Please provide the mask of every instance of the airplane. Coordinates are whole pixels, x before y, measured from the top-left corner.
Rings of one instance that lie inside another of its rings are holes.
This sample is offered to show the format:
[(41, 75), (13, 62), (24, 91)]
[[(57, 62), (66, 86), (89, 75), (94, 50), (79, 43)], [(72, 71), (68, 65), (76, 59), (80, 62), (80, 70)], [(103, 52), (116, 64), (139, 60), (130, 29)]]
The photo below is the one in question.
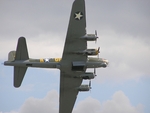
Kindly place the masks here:
[[(95, 78), (96, 74), (96, 72), (95, 68), (107, 67), (109, 63), (108, 60), (102, 58), (96, 57), (88, 57), (91, 55), (98, 55), (99, 53), (99, 49), (101, 48), (95, 49), (87, 49), (87, 41), (97, 41), (98, 37), (97, 38), (97, 33), (95, 30), (95, 34), (87, 34), (86, 31), (86, 21), (85, 4), (85, 0), (75, 0), (73, 3), (71, 12), (70, 19), (67, 32), (62, 58), (49, 58), (35, 59), (29, 58), (27, 46), (25, 37), (20, 37), (18, 40), (16, 51), (10, 51), (8, 55), (8, 61), (4, 61), (4, 65), (9, 66), (14, 66), (14, 87), (18, 88), (19, 87), (20, 87), (27, 69), (28, 67), (47, 68), (56, 68), (60, 70), (60, 86), (59, 109), (59, 113), (71, 113), (73, 109), (79, 91), (89, 91), (91, 88), (91, 82), (90, 80)], [(94, 68), (94, 72), (87, 72), (85, 71), (89, 68)], [(89, 84), (82, 84), (83, 79), (84, 80), (89, 80)]]

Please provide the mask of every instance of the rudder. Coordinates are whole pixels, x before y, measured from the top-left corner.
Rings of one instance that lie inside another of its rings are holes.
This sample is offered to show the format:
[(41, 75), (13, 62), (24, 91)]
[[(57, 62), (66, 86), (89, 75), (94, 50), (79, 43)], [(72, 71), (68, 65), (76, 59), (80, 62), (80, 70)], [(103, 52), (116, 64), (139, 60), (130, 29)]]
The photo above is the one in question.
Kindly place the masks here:
[(10, 51), (8, 55), (8, 61), (14, 61), (15, 60), (16, 52), (17, 51)]

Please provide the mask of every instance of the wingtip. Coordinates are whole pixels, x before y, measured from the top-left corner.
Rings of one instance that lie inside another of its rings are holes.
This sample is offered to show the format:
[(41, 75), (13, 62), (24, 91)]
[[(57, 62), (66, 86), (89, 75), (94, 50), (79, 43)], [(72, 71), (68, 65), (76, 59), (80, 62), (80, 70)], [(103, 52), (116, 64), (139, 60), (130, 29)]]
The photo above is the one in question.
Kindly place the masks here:
[(18, 88), (22, 85), (15, 84), (14, 82), (14, 87), (17, 88)]
[(80, 1), (81, 3), (82, 1), (85, 2), (85, 0), (74, 0), (74, 2)]
[(18, 38), (18, 42), (22, 41), (26, 41), (26, 38), (22, 36)]
[(18, 38), (20, 39), (24, 39), (26, 38), (22, 36), (20, 37)]

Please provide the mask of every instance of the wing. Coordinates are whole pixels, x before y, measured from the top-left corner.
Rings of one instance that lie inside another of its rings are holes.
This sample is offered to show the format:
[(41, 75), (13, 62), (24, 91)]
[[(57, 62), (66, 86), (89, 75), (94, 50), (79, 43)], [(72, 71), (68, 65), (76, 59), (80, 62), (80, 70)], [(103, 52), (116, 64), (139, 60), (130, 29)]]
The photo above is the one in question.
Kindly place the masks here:
[(85, 35), (86, 33), (86, 19), (85, 8), (85, 4), (84, 0), (75, 0), (73, 4), (71, 13), (70, 20), (67, 33), (64, 49), (63, 54), (62, 60), (85, 60), (86, 58), (86, 56), (74, 54), (70, 54), (73, 52), (87, 49), (87, 41), (83, 39), (79, 38)]
[(82, 81), (82, 80), (83, 79), (79, 78), (67, 77), (69, 76), (65, 73), (61, 72), (60, 83), (60, 98), (59, 102), (60, 100), (59, 105), (60, 105), (59, 109), (59, 113), (72, 113), (72, 110), (76, 100), (78, 94), (78, 90), (77, 88), (81, 85)]
[(73, 4), (71, 13), (70, 20), (67, 33), (64, 49), (62, 59), (60, 65), (61, 74), (60, 81), (60, 86), (59, 113), (71, 113), (77, 97), (78, 91), (77, 87), (78, 88), (80, 86), (82, 82), (82, 78), (76, 77), (84, 73), (85, 73), (85, 69), (84, 63), (86, 62), (87, 58), (87, 56), (85, 55), (77, 54), (73, 54), (74, 51), (79, 51), (87, 49), (87, 41), (80, 38), (86, 34), (86, 25), (85, 6), (85, 1), (83, 0), (75, 0)]

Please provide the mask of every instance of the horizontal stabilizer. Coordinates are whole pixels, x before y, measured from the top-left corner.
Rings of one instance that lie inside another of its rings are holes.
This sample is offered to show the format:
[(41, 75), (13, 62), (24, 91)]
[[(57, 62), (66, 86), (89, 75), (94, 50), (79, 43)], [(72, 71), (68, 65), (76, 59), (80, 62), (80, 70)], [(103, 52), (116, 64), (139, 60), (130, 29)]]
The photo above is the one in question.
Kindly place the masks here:
[(14, 87), (20, 87), (21, 84), (27, 69), (27, 67), (20, 67), (14, 66)]
[(15, 60), (25, 60), (29, 59), (27, 47), (26, 43), (26, 39), (24, 37), (20, 37), (18, 40), (18, 45), (17, 46), (16, 53)]
[[(16, 50), (15, 61), (22, 60), (28, 60), (29, 59), (27, 47), (26, 43), (26, 39), (24, 37), (20, 37), (18, 40), (17, 49)], [(22, 82), (27, 69), (27, 67), (15, 66), (14, 67), (14, 87), (20, 87), (20, 86)]]

